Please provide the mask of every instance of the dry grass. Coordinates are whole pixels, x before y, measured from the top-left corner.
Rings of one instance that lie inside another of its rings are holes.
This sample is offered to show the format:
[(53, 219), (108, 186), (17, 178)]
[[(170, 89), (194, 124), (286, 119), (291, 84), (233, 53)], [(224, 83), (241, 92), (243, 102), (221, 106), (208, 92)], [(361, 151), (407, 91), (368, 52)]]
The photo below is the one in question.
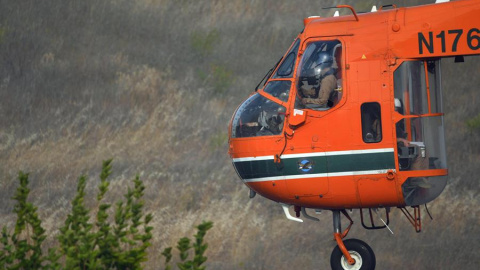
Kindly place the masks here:
[[(138, 173), (145, 182), (147, 211), (154, 213), (155, 234), (148, 269), (158, 269), (162, 248), (174, 245), (180, 237), (193, 235), (195, 225), (204, 220), (213, 220), (214, 228), (206, 235), (209, 245), (207, 267), (211, 269), (327, 269), (333, 244), (331, 232), (331, 213), (321, 213), (321, 222), (299, 224), (285, 220), (280, 206), (259, 196), (249, 201), (246, 189), (237, 178), (227, 154), (226, 135), (228, 122), (235, 108), (251, 91), (262, 76), (284, 52), (301, 29), (303, 17), (322, 13), (321, 7), (332, 4), (313, 0), (297, 3), (285, 1), (220, 1), (198, 2), (163, 0), (123, 1), (50, 1), (33, 4), (28, 1), (0, 1), (0, 99), (3, 103), (0, 107), (0, 196), (2, 224), (11, 224), (13, 203), (10, 198), (17, 185), (15, 180), (18, 170), (31, 172), (31, 200), (39, 206), (39, 213), (51, 237), (55, 236), (69, 209), (78, 176), (83, 173), (91, 177), (86, 191), (93, 198), (102, 159), (114, 158), (111, 190), (107, 198), (113, 202), (124, 193), (126, 184)], [(386, 231), (369, 232), (356, 225), (349, 236), (369, 241), (377, 254), (379, 269), (475, 269), (475, 251), (480, 246), (474, 236), (480, 234), (478, 206), (480, 193), (475, 176), (479, 167), (480, 135), (466, 129), (465, 120), (479, 115), (477, 86), (480, 67), (478, 59), (468, 58), (463, 67), (449, 63), (443, 66), (444, 76), (447, 148), (451, 178), (446, 192), (429, 206), (435, 220), (431, 222), (424, 217), (424, 233), (416, 234), (399, 211), (394, 210), (393, 221), (394, 237)], [(216, 90), (223, 74), (232, 74), (231, 83), (224, 82), (225, 92)], [(217, 33), (212, 44), (197, 38), (199, 33)], [(221, 68), (216, 76), (203, 77), (201, 72)], [(358, 3), (359, 10), (370, 4)], [(356, 1), (344, 1), (348, 4), (358, 5)], [(355, 221), (359, 223), (358, 213), (354, 213)]]

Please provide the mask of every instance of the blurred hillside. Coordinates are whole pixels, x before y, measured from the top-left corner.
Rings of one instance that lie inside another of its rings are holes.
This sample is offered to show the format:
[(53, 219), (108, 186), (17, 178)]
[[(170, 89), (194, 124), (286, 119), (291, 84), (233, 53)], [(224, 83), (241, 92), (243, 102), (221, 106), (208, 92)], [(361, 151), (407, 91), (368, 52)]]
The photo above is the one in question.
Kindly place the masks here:
[[(312, 15), (332, 15), (321, 7), (342, 3), (353, 5), (358, 11), (370, 9), (372, 4), (391, 4), (377, 1), (329, 1), (219, 0), (213, 1), (159, 0), (49, 1), (0, 0), (0, 213), (2, 225), (12, 223), (13, 192), (17, 186), (16, 177), (18, 170), (31, 172), (32, 201), (39, 206), (39, 213), (50, 235), (56, 234), (68, 211), (78, 175), (85, 173), (91, 177), (88, 187), (92, 200), (102, 160), (114, 157), (110, 199), (114, 201), (124, 192), (123, 186), (138, 173), (145, 180), (147, 207), (154, 215), (155, 236), (147, 267), (152, 270), (160, 263), (163, 247), (174, 246), (179, 237), (192, 235), (194, 225), (211, 219), (215, 225), (208, 235), (207, 269), (329, 269), (330, 252), (333, 248), (331, 213), (322, 213), (320, 222), (299, 224), (285, 220), (280, 206), (259, 196), (248, 200), (248, 190), (235, 174), (227, 153), (227, 124), (237, 105), (246, 98), (266, 72), (283, 54), (303, 26), (303, 18)], [(424, 217), (424, 231), (418, 235), (398, 210), (394, 210), (392, 225), (395, 236), (386, 231), (369, 232), (362, 229), (358, 215), (354, 213), (356, 224), (348, 235), (368, 242), (376, 252), (378, 269), (477, 269), (480, 228), (480, 189), (476, 177), (480, 167), (480, 132), (467, 128), (466, 121), (479, 115), (480, 58), (469, 57), (464, 64), (454, 64), (452, 58), (442, 62), (447, 145), (450, 181), (445, 192), (428, 206), (435, 220)], [(433, 1), (395, 1), (399, 7)]]

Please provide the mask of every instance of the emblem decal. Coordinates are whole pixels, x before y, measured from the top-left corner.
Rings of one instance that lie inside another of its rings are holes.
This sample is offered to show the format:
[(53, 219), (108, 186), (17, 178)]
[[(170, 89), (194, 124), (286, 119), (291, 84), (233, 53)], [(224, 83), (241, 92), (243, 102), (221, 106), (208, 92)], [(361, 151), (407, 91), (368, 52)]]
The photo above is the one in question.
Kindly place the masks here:
[(306, 173), (312, 171), (314, 163), (312, 160), (307, 159), (303, 159), (299, 161), (298, 162), (298, 169), (303, 172)]

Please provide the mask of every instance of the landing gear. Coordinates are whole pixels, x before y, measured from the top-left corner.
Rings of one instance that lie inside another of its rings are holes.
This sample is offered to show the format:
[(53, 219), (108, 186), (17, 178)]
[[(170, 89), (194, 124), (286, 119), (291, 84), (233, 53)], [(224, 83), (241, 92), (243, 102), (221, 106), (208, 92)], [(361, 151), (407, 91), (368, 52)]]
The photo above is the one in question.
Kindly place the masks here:
[[(363, 241), (356, 239), (349, 239), (344, 241), (341, 239), (345, 238), (353, 224), (353, 221), (345, 210), (332, 210), (333, 215), (334, 237), (337, 243), (337, 245), (332, 252), (330, 261), (332, 270), (371, 270), (375, 269), (376, 261), (374, 253), (370, 246), (369, 246)], [(344, 232), (341, 231), (340, 211), (350, 222), (350, 224)]]
[(360, 240), (356, 239), (349, 239), (344, 241), (343, 242), (345, 247), (348, 251), (351, 257), (356, 262), (352, 265), (350, 265), (347, 259), (343, 254), (338, 245), (335, 247), (331, 255), (330, 261), (332, 270), (371, 270), (375, 269), (376, 259), (372, 249), (364, 242)]

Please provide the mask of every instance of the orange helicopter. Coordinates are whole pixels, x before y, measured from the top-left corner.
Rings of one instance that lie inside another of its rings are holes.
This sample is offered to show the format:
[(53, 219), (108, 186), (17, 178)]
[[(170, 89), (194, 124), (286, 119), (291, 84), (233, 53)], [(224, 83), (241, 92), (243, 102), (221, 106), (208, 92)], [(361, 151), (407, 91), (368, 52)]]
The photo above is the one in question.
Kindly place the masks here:
[[(250, 189), (250, 198), (257, 193), (281, 204), (288, 219), (303, 222), (301, 218), (319, 220), (307, 213), (307, 209), (332, 211), (334, 235), (337, 244), (330, 257), (331, 269), (374, 269), (376, 262), (373, 250), (363, 241), (356, 239), (343, 240), (354, 223), (346, 210), (359, 209), (363, 227), (370, 229), (388, 228), (390, 207), (399, 207), (417, 231), (421, 231), (420, 206), (433, 200), (441, 194), (447, 183), (447, 169), (442, 102), (440, 58), (455, 57), (455, 62), (463, 62), (463, 56), (480, 54), (480, 0), (438, 1), (434, 4), (404, 8), (393, 5), (373, 8), (371, 12), (359, 14), (349, 5), (340, 5), (333, 8), (350, 10), (351, 15), (328, 17), (309, 17), (304, 19), (305, 26), (286, 53), (261, 81), (254, 92), (236, 109), (229, 126), (229, 152), (235, 169), (241, 179)], [(341, 213), (350, 221), (349, 227), (341, 231)], [(289, 206), (293, 206), (296, 218), (289, 213)], [(374, 218), (377, 214), (382, 219), (375, 224)], [(380, 216), (379, 209), (386, 212)]]

